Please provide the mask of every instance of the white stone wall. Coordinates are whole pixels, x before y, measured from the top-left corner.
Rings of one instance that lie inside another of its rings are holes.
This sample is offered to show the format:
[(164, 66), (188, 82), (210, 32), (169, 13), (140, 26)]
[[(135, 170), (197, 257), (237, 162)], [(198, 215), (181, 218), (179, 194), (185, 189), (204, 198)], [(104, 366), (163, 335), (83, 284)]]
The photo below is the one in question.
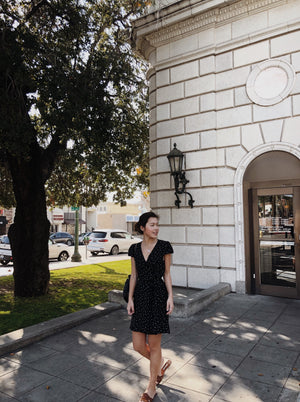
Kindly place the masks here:
[[(222, 281), (231, 283), (232, 289), (243, 293), (245, 286), (243, 243), (243, 233), (236, 233), (243, 228), (242, 203), (241, 195), (242, 173), (236, 181), (237, 170), (245, 171), (246, 167), (257, 155), (257, 149), (276, 150), (283, 144), (289, 149), (299, 149), (300, 142), (300, 1), (253, 1), (239, 1), (226, 5), (222, 2), (214, 1), (215, 8), (211, 9), (212, 1), (198, 2), (182, 11), (187, 18), (176, 17), (166, 14), (153, 30), (146, 25), (137, 29), (137, 38), (146, 38), (152, 67), (149, 73), (151, 120), (150, 136), (151, 146), (151, 206), (161, 217), (160, 237), (170, 241), (174, 246), (172, 272), (174, 285), (202, 288), (206, 288)], [(258, 64), (268, 59), (278, 59), (289, 63), (295, 71), (295, 80), (290, 94), (278, 103), (268, 106), (253, 103), (247, 95), (246, 86), (249, 75)], [(167, 155), (175, 144), (186, 156), (187, 191), (191, 193), (195, 201), (193, 210), (187, 206), (188, 199), (180, 195), (182, 208), (175, 208), (174, 184), (170, 176)]]

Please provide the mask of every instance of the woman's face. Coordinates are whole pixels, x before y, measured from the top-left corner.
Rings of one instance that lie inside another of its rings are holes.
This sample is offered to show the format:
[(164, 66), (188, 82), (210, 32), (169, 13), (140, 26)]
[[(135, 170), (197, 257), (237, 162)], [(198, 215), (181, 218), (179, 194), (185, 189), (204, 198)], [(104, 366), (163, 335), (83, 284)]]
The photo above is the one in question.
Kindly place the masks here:
[(157, 238), (159, 230), (159, 224), (158, 219), (154, 217), (150, 217), (147, 222), (145, 227), (143, 228), (143, 232), (144, 236), (148, 236), (149, 238), (153, 239)]

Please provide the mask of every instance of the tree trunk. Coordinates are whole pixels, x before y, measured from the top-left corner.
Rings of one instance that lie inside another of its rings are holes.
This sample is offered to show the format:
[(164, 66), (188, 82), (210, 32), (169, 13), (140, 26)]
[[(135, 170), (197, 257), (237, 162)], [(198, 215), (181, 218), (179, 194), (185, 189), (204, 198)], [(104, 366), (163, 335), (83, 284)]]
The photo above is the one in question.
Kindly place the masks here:
[(50, 224), (47, 218), (46, 198), (44, 184), (44, 179), (40, 152), (37, 148), (33, 151), (29, 160), (12, 158), (9, 162), (13, 180), (14, 190), (16, 201), (16, 211), (14, 223), (10, 228), (8, 233), (11, 243), (14, 266), (15, 296), (28, 297), (40, 296), (46, 294), (48, 290), (50, 276), (49, 272), (48, 249), (48, 244)]

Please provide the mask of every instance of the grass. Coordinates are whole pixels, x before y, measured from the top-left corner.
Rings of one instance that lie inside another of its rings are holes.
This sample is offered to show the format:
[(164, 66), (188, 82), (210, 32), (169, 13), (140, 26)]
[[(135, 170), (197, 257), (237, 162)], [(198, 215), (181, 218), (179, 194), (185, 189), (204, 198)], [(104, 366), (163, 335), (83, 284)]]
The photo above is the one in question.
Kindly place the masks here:
[(34, 298), (15, 298), (13, 293), (14, 283), (12, 276), (0, 277), (0, 335), (57, 317), (84, 309), (108, 301), (108, 292), (113, 289), (122, 289), (126, 278), (130, 270), (130, 260), (125, 260), (98, 264), (81, 266), (73, 268), (50, 271), (51, 275), (49, 293), (45, 296)]

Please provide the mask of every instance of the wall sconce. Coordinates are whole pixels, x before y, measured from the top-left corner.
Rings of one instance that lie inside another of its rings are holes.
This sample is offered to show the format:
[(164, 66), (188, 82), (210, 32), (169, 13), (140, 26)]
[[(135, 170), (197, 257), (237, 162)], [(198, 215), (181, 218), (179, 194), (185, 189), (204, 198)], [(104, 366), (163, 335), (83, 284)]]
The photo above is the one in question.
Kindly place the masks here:
[[(185, 191), (186, 184), (190, 182), (186, 178), (183, 169), (184, 154), (176, 148), (176, 144), (175, 142), (173, 150), (169, 152), (167, 156), (170, 166), (171, 174), (174, 178), (176, 201), (175, 199), (175, 204), (179, 209), (181, 202), (177, 194), (186, 194), (190, 197), (188, 203), (188, 204), (192, 209), (194, 201), (191, 194)], [(181, 189), (180, 187), (181, 184)]]

